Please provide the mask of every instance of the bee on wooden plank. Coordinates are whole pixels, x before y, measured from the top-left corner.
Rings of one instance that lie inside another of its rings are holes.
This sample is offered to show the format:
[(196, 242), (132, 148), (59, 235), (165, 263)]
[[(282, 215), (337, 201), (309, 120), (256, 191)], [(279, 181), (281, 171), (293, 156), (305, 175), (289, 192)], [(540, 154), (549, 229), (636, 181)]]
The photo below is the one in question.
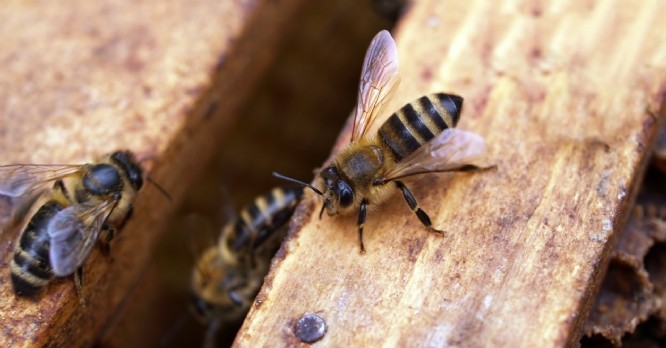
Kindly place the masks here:
[(417, 201), (401, 179), (420, 174), (475, 170), (481, 168), (477, 162), (485, 152), (485, 142), (479, 135), (454, 128), (458, 123), (462, 109), (463, 98), (457, 95), (444, 93), (435, 93), (423, 96), (399, 109), (388, 117), (375, 133), (370, 130), (398, 79), (398, 61), (396, 44), (388, 31), (380, 31), (371, 42), (364, 60), (359, 88), (351, 141), (317, 177), (324, 184), (321, 190), (312, 185), (275, 173), (274, 176), (309, 187), (324, 199), (321, 214), (325, 209), (330, 216), (358, 211), (358, 235), (361, 252), (365, 252), (363, 240), (363, 229), (369, 207), (380, 205), (397, 189), (402, 193), (409, 207), (428, 230), (442, 234), (441, 230), (434, 228), (427, 213), (419, 207)]
[(246, 315), (258, 292), (269, 269), (271, 259), (282, 241), (281, 227), (289, 220), (302, 193), (302, 188), (278, 188), (273, 189), (270, 193), (258, 197), (250, 204), (244, 207), (236, 218), (224, 226), (216, 245), (210, 247), (200, 256), (192, 272), (191, 283), (191, 308), (196, 318), (208, 327), (205, 339), (206, 346), (214, 346), (215, 335), (222, 325), (239, 321)]
[[(102, 157), (96, 162), (80, 165), (44, 165), (22, 164), (0, 166), (0, 194), (11, 197), (21, 197), (43, 188), (53, 181), (52, 189), (46, 190), (47, 198), (26, 224), (19, 238), (11, 263), (11, 280), (16, 294), (20, 296), (35, 296), (55, 277), (64, 277), (74, 274), (77, 287), (80, 293), (81, 286), (80, 279), (76, 274), (98, 240), (101, 239), (103, 248), (108, 251), (108, 244), (116, 233), (132, 215), (132, 205), (137, 193), (143, 185), (143, 172), (133, 154), (127, 151), (118, 151)], [(105, 237), (99, 238), (103, 232)]]

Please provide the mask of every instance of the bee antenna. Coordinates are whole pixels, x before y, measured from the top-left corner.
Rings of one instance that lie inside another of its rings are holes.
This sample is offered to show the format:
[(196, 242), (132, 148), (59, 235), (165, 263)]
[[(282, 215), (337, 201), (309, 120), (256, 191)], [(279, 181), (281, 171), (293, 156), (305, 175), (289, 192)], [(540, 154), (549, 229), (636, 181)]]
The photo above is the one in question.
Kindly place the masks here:
[(273, 172), (272, 175), (277, 178), (294, 183), (298, 184), (302, 186), (307, 187), (311, 189), (317, 194), (323, 197), (323, 193), (318, 189), (312, 185), (308, 183), (303, 182), (293, 178), (287, 177), (276, 172)]
[(157, 188), (169, 201), (173, 201), (173, 199), (171, 195), (160, 185), (149, 176), (147, 178), (148, 183), (149, 182)]

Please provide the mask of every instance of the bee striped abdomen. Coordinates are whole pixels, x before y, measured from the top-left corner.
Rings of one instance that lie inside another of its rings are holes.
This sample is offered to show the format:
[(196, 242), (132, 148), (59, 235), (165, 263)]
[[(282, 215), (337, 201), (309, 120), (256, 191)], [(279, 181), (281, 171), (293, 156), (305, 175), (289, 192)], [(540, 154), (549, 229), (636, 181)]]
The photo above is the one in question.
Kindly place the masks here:
[(241, 212), (235, 224), (233, 234), (229, 240), (230, 244), (235, 251), (247, 246), (251, 242), (253, 246), (259, 245), (275, 231), (285, 224), (291, 215), (296, 204), (302, 193), (302, 188), (275, 188), (268, 194), (257, 197), (253, 202), (245, 207)]
[(22, 234), (15, 251), (11, 266), (11, 278), (14, 289), (17, 294), (24, 296), (32, 296), (38, 293), (53, 278), (53, 274), (49, 258), (49, 251), (50, 243), (47, 229), (50, 219), (63, 208), (57, 201), (49, 201), (41, 207), (32, 217)]
[(424, 96), (406, 105), (390, 116), (380, 128), (378, 134), (391, 151), (396, 161), (400, 161), (449, 127), (455, 127), (459, 119), (463, 100), (460, 96), (442, 93), (436, 93)]

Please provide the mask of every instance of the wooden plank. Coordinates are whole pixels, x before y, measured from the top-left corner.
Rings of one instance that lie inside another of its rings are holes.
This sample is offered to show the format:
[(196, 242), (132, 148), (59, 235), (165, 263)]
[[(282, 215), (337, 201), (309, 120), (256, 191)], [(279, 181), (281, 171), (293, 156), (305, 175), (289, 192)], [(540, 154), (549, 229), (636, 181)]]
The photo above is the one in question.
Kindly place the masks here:
[[(659, 2), (595, 1), (546, 4), (527, 1), (466, 3), (451, 1), (422, 0), (414, 3), (397, 31), (402, 80), (387, 109), (392, 110), (417, 97), (432, 91), (449, 91), (465, 96), (465, 107), (459, 127), (482, 134), (490, 145), (489, 155), (499, 167), (496, 171), (450, 175), (425, 175), (407, 182), (422, 207), (432, 216), (434, 225), (447, 231), (445, 238), (428, 233), (408, 209), (398, 193), (376, 212), (371, 212), (365, 225), (367, 254), (359, 255), (354, 216), (317, 218), (321, 202), (312, 194), (307, 195), (297, 210), (289, 236), (235, 342), (236, 346), (298, 346), (301, 342), (293, 333), (295, 322), (306, 313), (315, 313), (325, 319), (328, 329), (318, 346), (484, 346), (545, 347), (575, 345), (606, 266), (615, 236), (622, 227), (657, 129), (656, 114), (662, 106), (666, 84), (666, 4)], [(335, 149), (348, 142), (350, 127), (343, 129)]]
[(67, 4), (31, 1), (11, 2), (0, 8), (0, 59), (4, 64), (0, 81), (1, 128), (0, 146), (3, 150), (3, 163), (84, 163), (100, 155), (120, 148), (129, 149), (149, 160), (143, 163), (151, 177), (167, 189), (174, 198), (170, 203), (152, 186), (147, 184), (137, 199), (133, 218), (112, 245), (112, 263), (95, 249), (85, 266), (85, 284), (83, 290), (87, 306), (80, 306), (70, 278), (54, 281), (43, 296), (33, 301), (15, 297), (9, 279), (9, 262), (19, 230), (5, 230), (1, 240), (0, 313), (0, 346), (90, 346), (96, 341), (110, 318), (144, 271), (169, 213), (175, 209), (193, 179), (207, 161), (267, 64), (271, 61), (274, 49), (284, 34), (284, 29), (302, 0), (221, 2), (209, 0), (183, 1), (72, 1)]

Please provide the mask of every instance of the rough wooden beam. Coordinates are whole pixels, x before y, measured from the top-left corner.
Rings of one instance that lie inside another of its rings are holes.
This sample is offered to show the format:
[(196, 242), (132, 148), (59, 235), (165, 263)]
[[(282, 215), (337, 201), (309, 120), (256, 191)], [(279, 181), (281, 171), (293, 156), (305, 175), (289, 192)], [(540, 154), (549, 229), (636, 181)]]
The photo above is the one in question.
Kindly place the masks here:
[(80, 306), (70, 279), (55, 280), (38, 300), (33, 301), (15, 297), (9, 279), (9, 262), (19, 230), (4, 230), (0, 246), (2, 272), (0, 282), (0, 346), (91, 346), (144, 270), (161, 232), (165, 218), (177, 206), (195, 175), (208, 159), (272, 56), (286, 26), (301, 1), (188, 1), (72, 1), (67, 4), (33, 1), (9, 2), (0, 9), (0, 58), (4, 67), (0, 79), (0, 145), (3, 163), (84, 163), (100, 155), (120, 148), (129, 149), (150, 160), (144, 163), (150, 175), (170, 192), (175, 199), (169, 203), (152, 185), (145, 185), (135, 204), (135, 215), (112, 246), (112, 262), (95, 250), (84, 266), (85, 280), (83, 291), (88, 306)]
[[(649, 146), (653, 143), (666, 86), (666, 3), (658, 2), (603, 1), (542, 3), (527, 1), (465, 3), (456, 1), (423, 0), (415, 2), (397, 30), (402, 80), (387, 110), (393, 110), (416, 97), (432, 91), (451, 91), (466, 97), (460, 127), (483, 135), (491, 146), (490, 155), (498, 166), (498, 171), (449, 175), (426, 175), (407, 181), (421, 206), (433, 217), (434, 225), (447, 231), (443, 238), (427, 232), (408, 209), (398, 193), (378, 211), (370, 213), (365, 225), (367, 254), (359, 255), (354, 216), (317, 219), (320, 202), (313, 193), (306, 196), (296, 213), (290, 234), (235, 342), (237, 346), (299, 345), (300, 341), (293, 333), (295, 323), (304, 314), (312, 311), (324, 319), (329, 329), (317, 346), (473, 346), (548, 347), (575, 344), (580, 337), (581, 328), (606, 267), (615, 237), (624, 223)], [(350, 127), (342, 131), (336, 149), (348, 142)]]

